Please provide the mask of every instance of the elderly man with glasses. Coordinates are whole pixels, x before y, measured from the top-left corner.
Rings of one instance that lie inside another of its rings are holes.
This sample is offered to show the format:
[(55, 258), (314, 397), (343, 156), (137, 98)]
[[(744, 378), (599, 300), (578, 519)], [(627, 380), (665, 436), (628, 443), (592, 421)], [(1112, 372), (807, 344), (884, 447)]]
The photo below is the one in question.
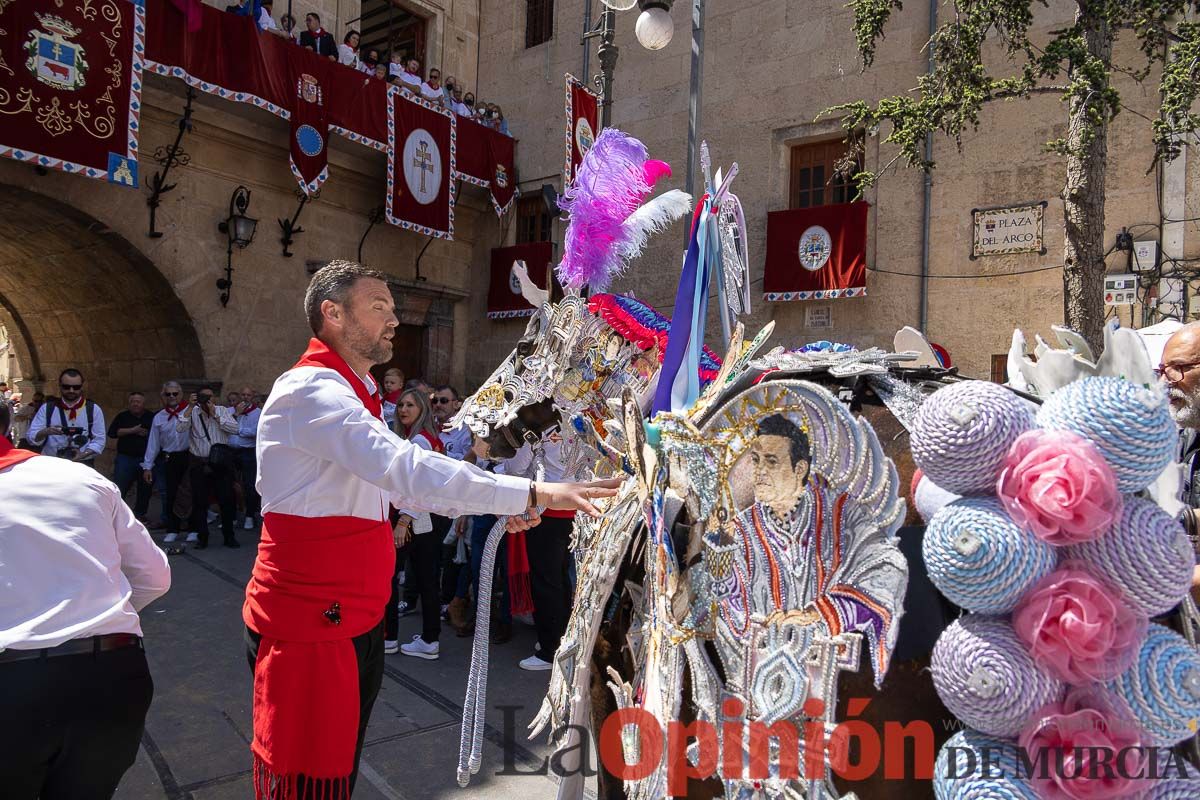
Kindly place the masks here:
[[(1181, 452), (1184, 468), (1184, 491), (1183, 500), (1187, 507), (1181, 518), (1196, 553), (1200, 555), (1200, 323), (1194, 322), (1184, 326), (1174, 333), (1165, 345), (1160, 364), (1155, 372), (1167, 388), (1173, 417), (1183, 431)], [(1193, 587), (1200, 585), (1200, 565), (1193, 574)]]
[(41, 454), (72, 460), (90, 466), (103, 451), (106, 441), (106, 430), (103, 412), (97, 404), (85, 398), (84, 377), (78, 369), (68, 368), (59, 375), (60, 400), (54, 403), (47, 403), (35, 414), (27, 434), (28, 439), (36, 446), (41, 446)]
[(163, 523), (167, 530), (164, 543), (175, 542), (180, 531), (181, 520), (175, 512), (175, 504), (179, 488), (188, 472), (189, 462), (189, 430), (180, 430), (179, 423), (181, 416), (188, 406), (179, 383), (170, 381), (163, 385), (161, 393), (163, 408), (153, 418), (142, 465), (144, 481), (148, 484), (153, 483), (156, 469), (164, 475), (165, 489), (162, 499), (163, 507)]

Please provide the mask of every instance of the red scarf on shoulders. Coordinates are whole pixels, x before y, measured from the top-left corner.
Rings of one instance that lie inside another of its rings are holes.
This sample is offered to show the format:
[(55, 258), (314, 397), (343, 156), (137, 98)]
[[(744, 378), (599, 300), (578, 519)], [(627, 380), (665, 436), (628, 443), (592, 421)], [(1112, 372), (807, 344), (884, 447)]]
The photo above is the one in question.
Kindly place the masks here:
[[(253, 783), (257, 800), (292, 800), (302, 792), (315, 797), (349, 797), (349, 777), (353, 768), (359, 722), (360, 700), (357, 657), (351, 640), (379, 625), (391, 592), (395, 553), (389, 521), (340, 516), (311, 518), (268, 512), (264, 517), (259, 549), (243, 608), (243, 621), (261, 636), (254, 676), (253, 709)], [(348, 381), (371, 414), (381, 416), (381, 401), (338, 354), (315, 338), (296, 365), (331, 368)]]
[(176, 419), (183, 411), (187, 409), (188, 405), (189, 404), (185, 401), (179, 403), (179, 405), (175, 407), (166, 406), (164, 409), (168, 415), (168, 421)]
[(0, 470), (6, 469), (17, 464), (21, 463), (38, 455), (38, 453), (14, 447), (5, 436), (0, 436)]

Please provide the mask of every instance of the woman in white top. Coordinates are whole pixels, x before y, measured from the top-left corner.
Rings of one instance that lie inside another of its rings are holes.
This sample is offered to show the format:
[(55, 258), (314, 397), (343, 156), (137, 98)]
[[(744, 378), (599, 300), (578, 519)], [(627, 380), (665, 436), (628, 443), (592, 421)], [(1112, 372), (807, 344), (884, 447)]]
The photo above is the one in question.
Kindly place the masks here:
[[(413, 641), (398, 647), (399, 590), (393, 578), (392, 593), (385, 617), (385, 653), (394, 653), (398, 648), (403, 654), (431, 660), (438, 658), (441, 621), (439, 574), (441, 543), (451, 524), (448, 518), (423, 512), (414, 512), (400, 509), (394, 533), (397, 550), (407, 544), (407, 555), (412, 567), (406, 575), (406, 587), (410, 576), (418, 588), (422, 615), (422, 634), (413, 637)], [(443, 448), (433, 416), (427, 393), (410, 389), (401, 394), (397, 405), (394, 431), (422, 449), (440, 452)], [(397, 577), (400, 562), (397, 557)]]
[(359, 61), (357, 52), (359, 47), (360, 35), (357, 30), (351, 29), (346, 35), (343, 42), (338, 48), (338, 62), (357, 69), (359, 65)]

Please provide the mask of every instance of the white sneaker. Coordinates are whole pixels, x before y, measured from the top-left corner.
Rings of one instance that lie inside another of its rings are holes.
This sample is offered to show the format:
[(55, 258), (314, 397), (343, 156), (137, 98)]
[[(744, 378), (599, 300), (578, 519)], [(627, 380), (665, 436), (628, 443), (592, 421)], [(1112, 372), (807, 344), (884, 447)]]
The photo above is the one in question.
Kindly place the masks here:
[(199, 540), (199, 536), (198, 532), (191, 532), (187, 534), (186, 541), (189, 543), (197, 543)]
[(544, 671), (549, 670), (553, 667), (551, 663), (543, 660), (535, 655), (529, 657), (520, 661), (518, 666), (522, 669), (529, 671)]
[(171, 533), (167, 533), (163, 539), (164, 543), (174, 543), (178, 538), (178, 533), (172, 532)]
[(250, 531), (254, 529), (255, 525), (254, 520), (252, 516), (246, 516), (244, 523), (244, 530)]
[(207, 511), (207, 522), (211, 524), (219, 519), (219, 514), (211, 510)]
[(384, 654), (396, 654), (399, 650), (399, 645), (397, 640), (384, 640)]
[(439, 656), (439, 643), (435, 642), (431, 644), (424, 641), (419, 634), (413, 637), (413, 642), (402, 644), (399, 651), (405, 655), (417, 657), (429, 660), (436, 660)]

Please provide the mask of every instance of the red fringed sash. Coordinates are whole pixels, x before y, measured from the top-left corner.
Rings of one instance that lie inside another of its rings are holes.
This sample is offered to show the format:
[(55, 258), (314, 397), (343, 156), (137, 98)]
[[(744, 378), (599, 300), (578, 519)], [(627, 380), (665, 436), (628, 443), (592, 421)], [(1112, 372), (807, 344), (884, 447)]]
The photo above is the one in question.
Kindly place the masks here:
[[(340, 516), (312, 518), (267, 512), (264, 516), (259, 549), (243, 608), (244, 623), (261, 636), (255, 671), (253, 699), (253, 783), (257, 800), (294, 800), (302, 787), (312, 790), (313, 796), (347, 798), (358, 732), (360, 703), (357, 659), (351, 639), (378, 626), (390, 595), (395, 555), (389, 521)], [(334, 369), (348, 381), (366, 408), (378, 418), (382, 403), (337, 353), (315, 338), (296, 366), (320, 366)]]
[(530, 567), (526, 547), (526, 538), (524, 530), (507, 534), (507, 575), (509, 587), (510, 607), (512, 615), (531, 614), (534, 610), (530, 580)]

